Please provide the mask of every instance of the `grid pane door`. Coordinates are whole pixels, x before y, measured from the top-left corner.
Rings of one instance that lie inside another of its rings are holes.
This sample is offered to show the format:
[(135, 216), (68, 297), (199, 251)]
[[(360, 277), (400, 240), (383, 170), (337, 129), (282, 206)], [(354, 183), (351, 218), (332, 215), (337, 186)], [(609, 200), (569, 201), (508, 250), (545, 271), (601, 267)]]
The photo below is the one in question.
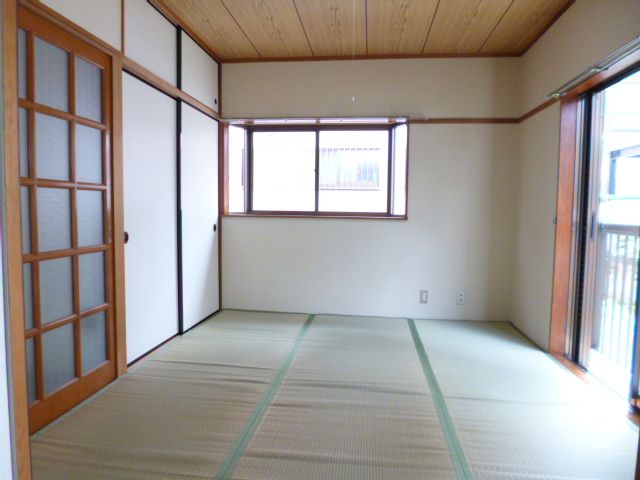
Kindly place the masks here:
[(19, 68), (19, 134), (23, 272), (27, 377), (31, 430), (36, 431), (115, 378), (115, 356), (113, 310), (113, 257), (111, 237), (111, 168), (109, 143), (110, 139), (110, 65), (108, 57), (28, 12), (21, 11), (18, 40)]

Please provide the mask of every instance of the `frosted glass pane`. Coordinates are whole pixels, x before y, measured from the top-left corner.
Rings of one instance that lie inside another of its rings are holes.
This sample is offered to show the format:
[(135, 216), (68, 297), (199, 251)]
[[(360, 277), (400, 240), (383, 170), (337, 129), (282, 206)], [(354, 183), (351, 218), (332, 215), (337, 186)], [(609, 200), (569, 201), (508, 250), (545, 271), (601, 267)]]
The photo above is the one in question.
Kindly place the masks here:
[(45, 188), (37, 188), (38, 233), (39, 251), (46, 251), (70, 248), (71, 244), (70, 194), (70, 190), (65, 189)]
[(69, 180), (69, 126), (67, 121), (42, 114), (36, 112), (35, 125), (36, 133), (35, 138), (35, 142), (37, 173), (38, 178), (60, 180)]
[(35, 39), (35, 60), (36, 102), (45, 105), (68, 112), (68, 53), (60, 48), (53, 45), (37, 37)]
[(76, 114), (100, 122), (102, 121), (102, 69), (80, 58), (76, 58)]
[(30, 216), (30, 187), (21, 187), (21, 204), (22, 248), (24, 254), (31, 253), (31, 239)]
[(50, 394), (75, 378), (75, 362), (74, 339), (74, 332), (73, 323), (71, 323), (47, 332), (43, 334), (44, 386), (45, 394)]
[(29, 134), (28, 129), (28, 113), (26, 109), (20, 108), (19, 111), (19, 168), (21, 177), (28, 177), (29, 175), (28, 143)]
[(24, 318), (25, 330), (28, 330), (34, 327), (33, 318), (33, 306), (32, 283), (32, 272), (31, 263), (23, 264), (23, 286), (24, 308)]
[(34, 403), (37, 399), (36, 378), (35, 355), (35, 351), (34, 338), (26, 339), (26, 365), (27, 377), (28, 399), (28, 403), (30, 404)]
[(106, 325), (106, 315), (104, 311), (98, 314), (82, 319), (81, 327), (82, 349), (82, 370), (84, 374), (96, 367), (107, 360)]
[(102, 168), (102, 133), (100, 130), (76, 124), (76, 173), (78, 182), (99, 183), (103, 183)]
[(77, 210), (78, 232), (78, 243), (80, 247), (99, 245), (104, 243), (103, 223), (103, 193), (99, 191), (77, 190)]
[(27, 32), (21, 29), (18, 32), (18, 92), (20, 98), (27, 98), (27, 49), (26, 45), (27, 41)]
[(80, 284), (80, 310), (83, 311), (93, 307), (99, 306), (105, 303), (105, 288), (104, 265), (104, 252), (100, 252), (79, 256)]
[(66, 257), (52, 260), (41, 261), (39, 265), (40, 271), (40, 298), (41, 322), (45, 324), (55, 320), (69, 316), (73, 313), (72, 270), (72, 262), (71, 257)]

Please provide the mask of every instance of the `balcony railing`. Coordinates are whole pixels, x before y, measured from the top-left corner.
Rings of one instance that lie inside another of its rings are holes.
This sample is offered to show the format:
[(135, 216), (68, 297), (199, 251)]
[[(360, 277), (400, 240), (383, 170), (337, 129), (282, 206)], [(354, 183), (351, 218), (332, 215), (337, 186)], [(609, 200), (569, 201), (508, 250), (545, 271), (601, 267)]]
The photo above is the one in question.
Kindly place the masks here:
[(592, 336), (592, 349), (591, 362), (598, 365), (597, 369), (613, 383), (629, 385), (630, 376), (632, 368), (635, 330), (636, 292), (638, 287), (638, 260), (640, 252), (640, 226), (601, 224), (599, 230), (599, 264), (597, 268), (597, 301)]

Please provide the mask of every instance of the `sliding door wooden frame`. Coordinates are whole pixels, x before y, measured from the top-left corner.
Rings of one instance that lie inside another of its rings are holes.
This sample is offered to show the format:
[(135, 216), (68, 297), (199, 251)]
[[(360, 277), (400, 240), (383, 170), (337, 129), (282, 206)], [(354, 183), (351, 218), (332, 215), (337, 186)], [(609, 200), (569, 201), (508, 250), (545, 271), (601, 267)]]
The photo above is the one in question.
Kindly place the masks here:
[(120, 57), (112, 57), (112, 133), (111, 137), (112, 161), (113, 236), (112, 243), (114, 262), (114, 304), (113, 309), (115, 316), (115, 324), (116, 372), (118, 377), (127, 372), (126, 335), (125, 269), (124, 231), (124, 169), (123, 124), (123, 88), (122, 61)]
[(577, 163), (577, 144), (578, 96), (567, 96), (562, 99), (561, 104), (560, 133), (560, 149), (558, 169), (558, 179), (556, 213), (555, 254), (554, 263), (550, 337), (549, 347), (552, 354), (565, 354), (566, 334), (569, 316), (572, 301), (570, 280), (572, 276), (573, 259), (572, 254), (572, 245), (574, 237), (574, 189), (575, 171)]
[[(11, 351), (11, 383), (12, 387), (11, 410), (13, 425), (13, 437), (17, 475), (19, 479), (31, 479), (31, 469), (27, 383), (25, 348), (23, 294), (22, 278), (23, 272), (22, 257), (21, 222), (20, 208), (6, 208), (5, 230), (6, 247), (6, 267), (7, 277), (5, 281), (8, 286), (9, 338), (9, 347)], [(5, 166), (4, 176), (5, 200), (6, 204), (19, 206), (21, 201), (19, 182), (15, 181), (19, 176), (18, 92), (17, 75), (17, 4), (13, 1), (4, 1), (2, 5), (3, 37), (3, 102), (4, 130), (4, 156)]]
[[(28, 113), (28, 143), (29, 173), (18, 177), (20, 187), (29, 187), (30, 197), (29, 207), (31, 231), (29, 252), (21, 255), (24, 264), (31, 265), (31, 280), (33, 287), (33, 327), (25, 332), (25, 339), (34, 338), (36, 374), (36, 399), (29, 408), (29, 430), (33, 433), (115, 378), (117, 374), (117, 359), (114, 296), (113, 215), (111, 158), (112, 98), (112, 58), (48, 22), (30, 11), (18, 9), (18, 27), (26, 32), (27, 96), (18, 100), (18, 105)], [(37, 172), (38, 160), (35, 156), (35, 116), (38, 112), (64, 119), (69, 127), (69, 180), (42, 180)], [(67, 87), (69, 98), (68, 112), (44, 106), (36, 102), (35, 69), (35, 37), (62, 48), (67, 54), (69, 83)], [(71, 245), (66, 249), (40, 252), (38, 237), (38, 187), (49, 187), (68, 191), (70, 202)], [(40, 320), (39, 269), (42, 260), (68, 258), (72, 265), (72, 313), (66, 317), (44, 324)], [(44, 392), (44, 358), (43, 335), (49, 331), (67, 324), (73, 325), (75, 373), (73, 380), (51, 392)], [(89, 62), (101, 69), (102, 94), (100, 98), (102, 121), (90, 121), (76, 113), (75, 67), (77, 58)], [(78, 181), (76, 174), (75, 125), (87, 125), (101, 132), (102, 183), (85, 183)], [(102, 192), (103, 238), (99, 246), (79, 247), (77, 216), (77, 194), (82, 191)], [(104, 284), (104, 303), (81, 311), (80, 294), (80, 254), (103, 252)], [(105, 314), (106, 342), (106, 361), (89, 370), (85, 369), (82, 360), (81, 324), (83, 319), (102, 312)], [(21, 209), (18, 205), (8, 205), (8, 209)], [(8, 255), (17, 255), (19, 251), (13, 250)]]
[(569, 343), (567, 333), (572, 310), (572, 281), (574, 230), (576, 226), (576, 205), (574, 201), (576, 176), (579, 160), (578, 138), (580, 133), (578, 129), (579, 120), (578, 111), (580, 96), (589, 91), (601, 88), (606, 84), (622, 77), (640, 67), (640, 51), (636, 51), (604, 71), (598, 73), (572, 89), (563, 96), (561, 102), (560, 135), (556, 214), (556, 231), (552, 291), (552, 303), (549, 345), (550, 353), (557, 356), (568, 356), (567, 348)]

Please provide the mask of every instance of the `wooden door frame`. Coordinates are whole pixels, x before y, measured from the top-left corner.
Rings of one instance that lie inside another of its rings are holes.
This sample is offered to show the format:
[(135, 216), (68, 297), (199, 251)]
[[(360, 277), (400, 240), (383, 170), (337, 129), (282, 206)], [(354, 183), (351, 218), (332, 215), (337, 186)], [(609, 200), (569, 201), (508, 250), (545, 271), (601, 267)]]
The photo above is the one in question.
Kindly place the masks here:
[(572, 314), (573, 290), (573, 256), (574, 230), (576, 226), (575, 184), (577, 170), (579, 166), (579, 150), (578, 141), (580, 134), (578, 127), (579, 121), (578, 114), (581, 95), (633, 70), (640, 66), (640, 51), (636, 51), (604, 71), (598, 73), (572, 89), (561, 98), (560, 137), (556, 213), (556, 230), (552, 288), (552, 304), (550, 326), (549, 352), (558, 357), (567, 357), (567, 331)]
[[(22, 248), (20, 210), (20, 184), (16, 181), (19, 177), (17, 50), (18, 15), (22, 8), (55, 26), (60, 26), (58, 22), (52, 22), (45, 12), (41, 12), (30, 4), (13, 0), (4, 0), (3, 5), (3, 24), (4, 112), (5, 204), (13, 207), (6, 209), (7, 282), (11, 360), (13, 440), (15, 446), (16, 466), (18, 479), (31, 479), (29, 415), (26, 375), (22, 265)], [(111, 125), (112, 133), (106, 145), (111, 152), (112, 172), (112, 194), (113, 290), (114, 335), (115, 347), (114, 369), (118, 377), (127, 372), (126, 351), (126, 335), (124, 267), (124, 220), (123, 197), (122, 98), (122, 57), (107, 50), (110, 59), (112, 96), (105, 107), (111, 110)], [(65, 32), (95, 48), (96, 44), (77, 32), (74, 28), (64, 28)], [(97, 48), (104, 54), (105, 48)]]
[[(30, 112), (29, 131), (30, 172), (27, 178), (19, 177), (20, 186), (31, 188), (31, 237), (32, 245), (29, 254), (23, 254), (23, 263), (31, 263), (34, 282), (34, 326), (25, 333), (26, 338), (35, 338), (37, 399), (29, 408), (30, 432), (35, 432), (113, 380), (117, 375), (115, 312), (113, 240), (113, 199), (111, 154), (112, 150), (112, 72), (112, 62), (109, 56), (46, 21), (33, 12), (18, 8), (18, 28), (27, 31), (27, 65), (31, 66), (28, 72), (28, 96), (18, 100), (18, 106)], [(40, 38), (58, 46), (68, 52), (69, 66), (69, 111), (65, 113), (51, 109), (37, 103), (34, 89), (34, 37)], [(35, 150), (35, 140), (31, 132), (33, 128), (33, 115), (43, 113), (68, 120), (70, 139), (70, 175), (67, 181), (45, 180), (36, 175), (38, 160), (33, 158)], [(70, 193), (71, 233), (70, 247), (56, 252), (39, 252), (37, 236), (38, 230), (36, 200), (39, 186), (47, 186), (66, 189)], [(49, 258), (63, 258), (72, 260), (73, 277), (73, 313), (66, 318), (42, 324), (40, 320), (38, 274), (41, 261)], [(44, 391), (44, 377), (43, 332), (68, 324), (74, 327), (75, 378), (72, 382), (48, 393)], [(81, 58), (102, 68), (102, 90), (101, 99), (103, 119), (98, 123), (84, 118), (75, 111), (75, 58)], [(103, 180), (100, 185), (79, 182), (75, 175), (77, 170), (74, 133), (77, 125), (88, 125), (102, 131), (102, 160)], [(93, 247), (82, 247), (78, 246), (77, 203), (76, 191), (93, 191), (102, 193), (103, 219), (103, 244)], [(79, 292), (79, 271), (80, 253), (103, 253), (105, 273), (105, 292), (104, 305), (81, 312)], [(81, 327), (82, 319), (104, 311), (107, 331), (107, 361), (88, 372), (83, 371), (81, 348)], [(13, 204), (7, 208), (16, 208)]]
[(31, 479), (31, 469), (29, 426), (25, 352), (24, 316), (22, 276), (22, 251), (20, 201), (19, 169), (17, 57), (17, 2), (6, 0), (2, 2), (3, 13), (3, 90), (4, 152), (5, 169), (4, 173), (5, 205), (14, 205), (16, 208), (6, 208), (5, 230), (6, 250), (6, 265), (8, 294), (7, 309), (9, 313), (9, 347), (11, 351), (11, 383), (13, 388), (11, 401), (13, 421), (13, 437), (17, 475), (21, 479)]

